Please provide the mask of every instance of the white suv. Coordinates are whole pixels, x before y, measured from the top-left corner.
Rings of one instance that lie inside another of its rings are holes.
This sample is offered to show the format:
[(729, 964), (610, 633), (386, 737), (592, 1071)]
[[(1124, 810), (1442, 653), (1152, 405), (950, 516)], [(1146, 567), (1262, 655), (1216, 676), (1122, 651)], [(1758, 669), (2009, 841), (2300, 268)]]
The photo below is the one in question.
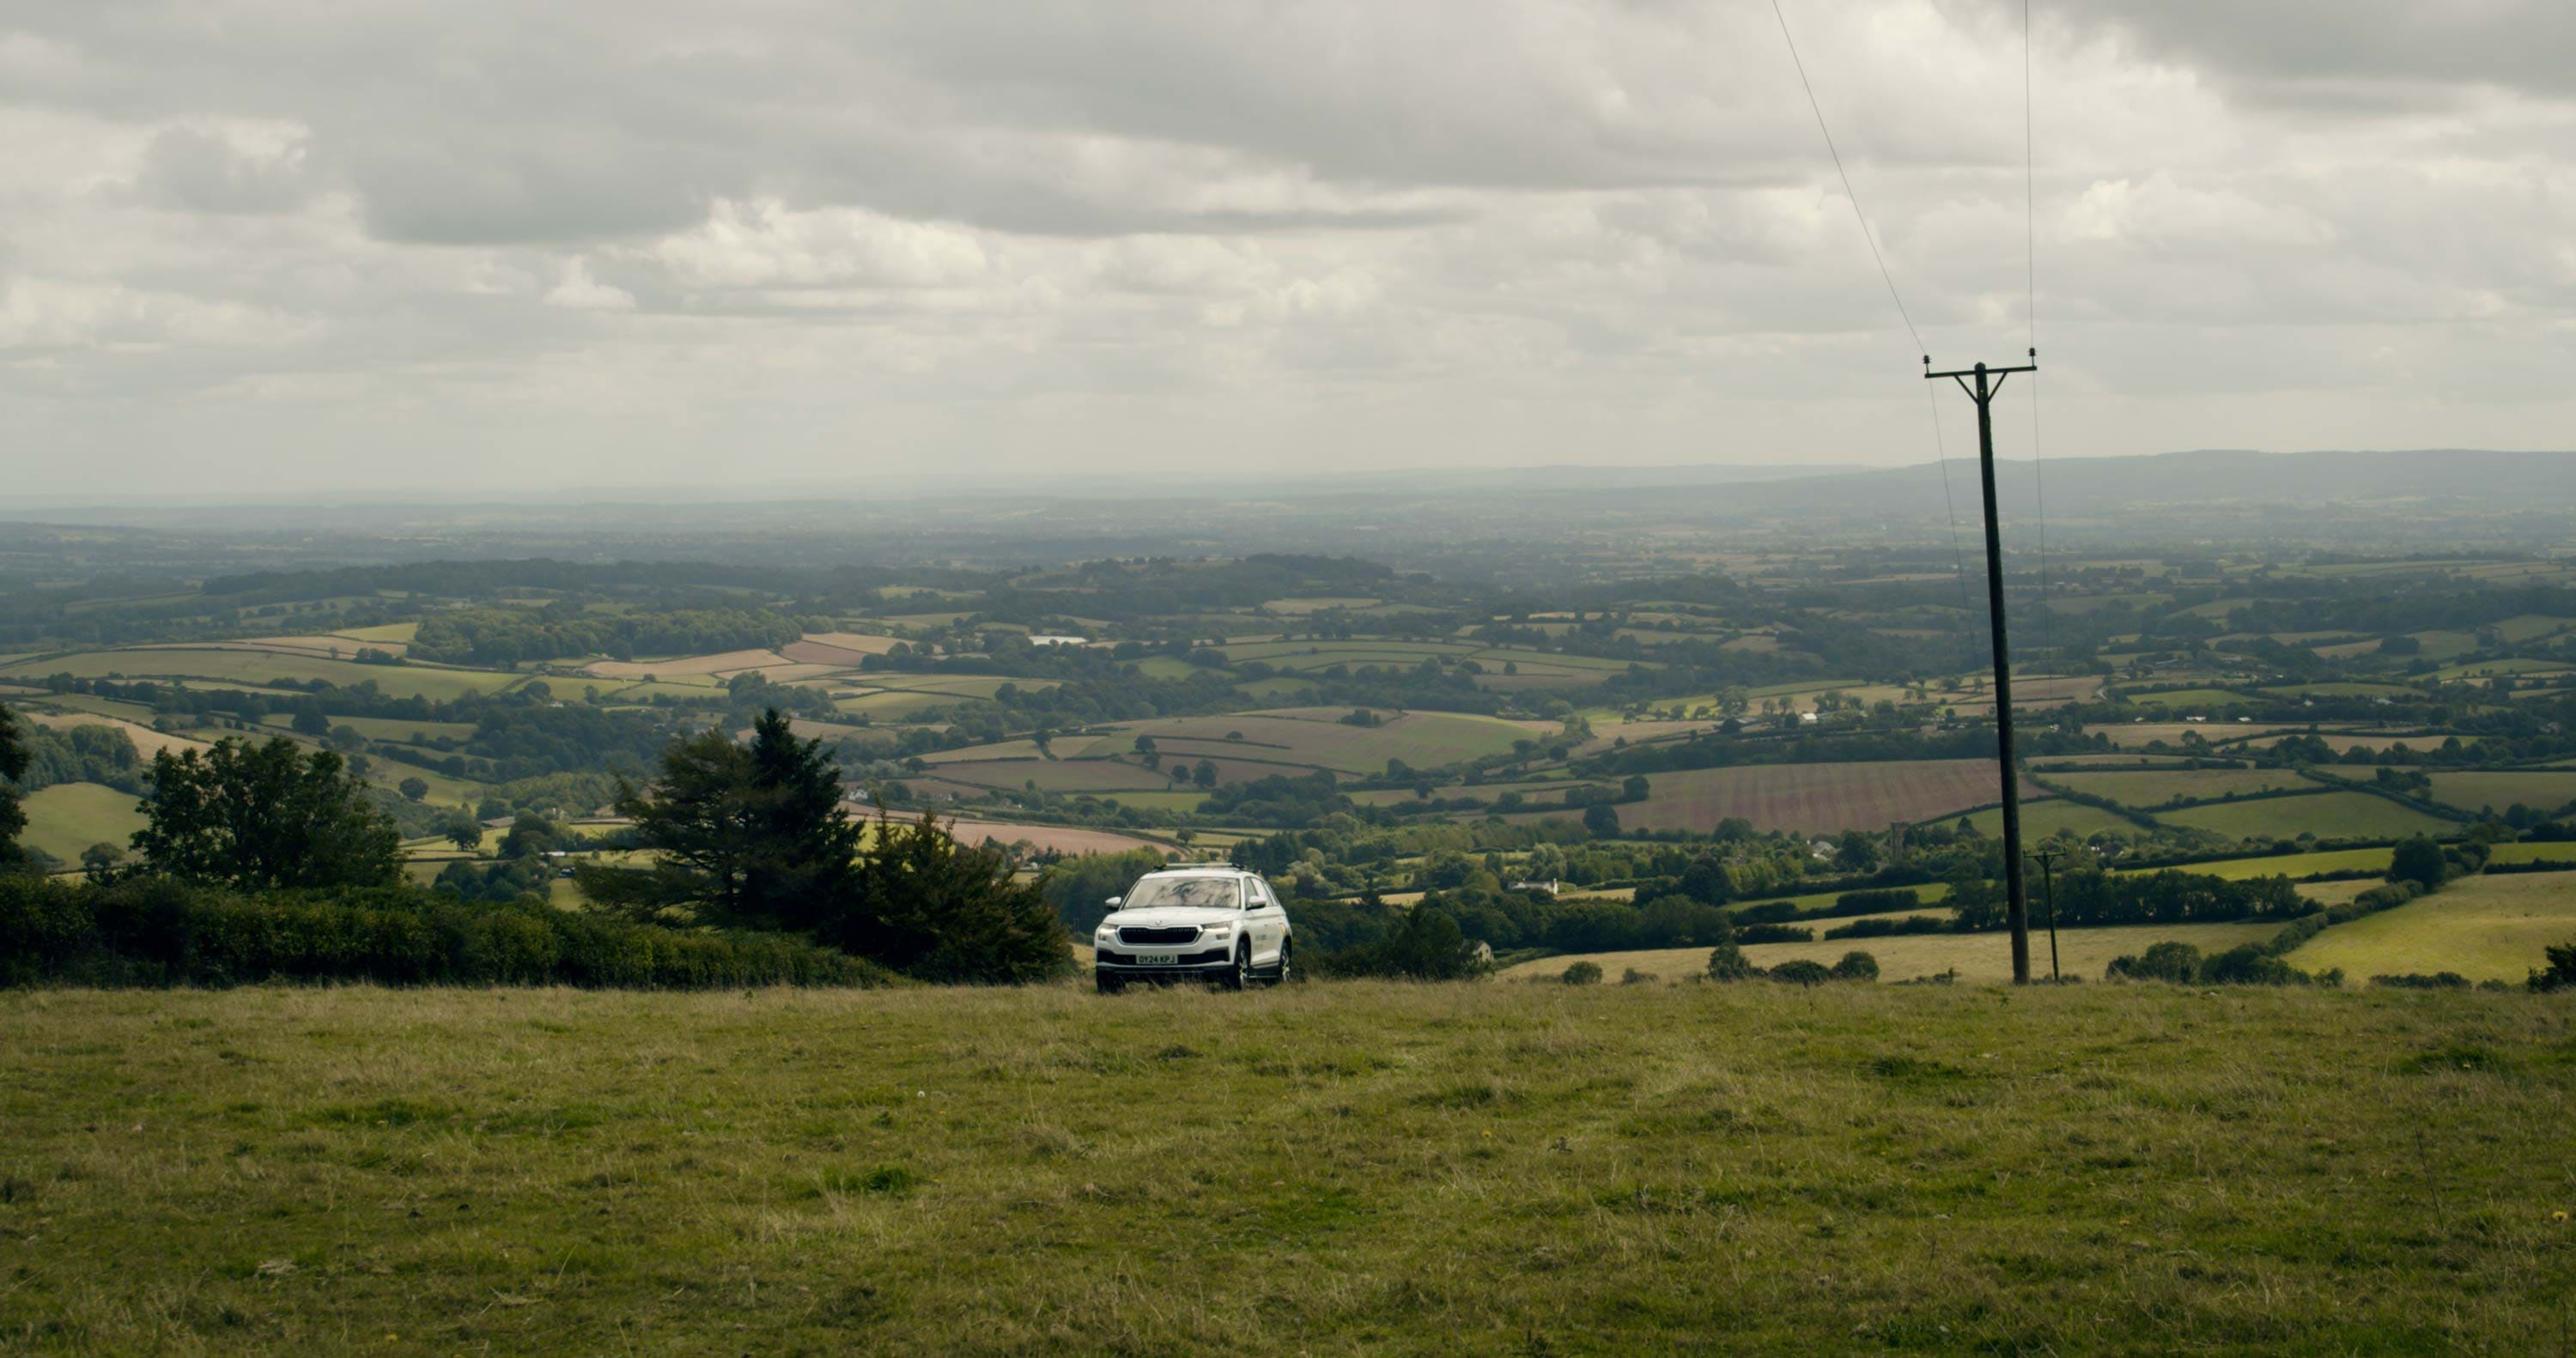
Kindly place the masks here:
[(1109, 898), (1110, 912), (1095, 932), (1095, 980), (1100, 992), (1114, 992), (1131, 980), (1209, 980), (1237, 990), (1258, 979), (1281, 984), (1290, 977), (1292, 943), (1290, 922), (1266, 880), (1237, 866), (1174, 868), (1151, 872), (1141, 877), (1124, 897)]

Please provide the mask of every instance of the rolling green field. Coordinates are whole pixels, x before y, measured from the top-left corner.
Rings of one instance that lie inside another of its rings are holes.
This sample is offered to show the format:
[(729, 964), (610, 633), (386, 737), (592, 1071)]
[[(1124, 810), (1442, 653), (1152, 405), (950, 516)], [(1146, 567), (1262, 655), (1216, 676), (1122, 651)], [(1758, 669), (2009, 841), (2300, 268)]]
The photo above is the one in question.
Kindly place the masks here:
[(2088, 795), (2106, 798), (2137, 809), (2146, 810), (2183, 800), (2211, 800), (2290, 788), (2313, 788), (2317, 785), (2288, 770), (2201, 769), (2062, 773), (2049, 776), (2049, 781)]
[(2457, 832), (2458, 825), (2365, 792), (2336, 791), (2194, 807), (2156, 815), (2165, 824), (2205, 829), (2240, 838), (2258, 835), (2287, 838), (2310, 832), (2320, 837), (2399, 837), (2416, 834), (2441, 835)]
[(122, 848), (146, 820), (136, 809), (138, 797), (97, 783), (69, 783), (43, 788), (26, 795), (22, 806), (28, 820), (22, 842), (54, 856), (67, 865), (77, 866), (80, 853), (95, 843), (108, 842)]
[(2396, 908), (2330, 928), (2289, 955), (2291, 964), (2313, 971), (2341, 966), (2352, 984), (2378, 974), (2455, 972), (2473, 981), (2494, 979), (2518, 983), (2543, 962), (2547, 946), (2576, 942), (2576, 872), (2476, 876), (2460, 879), (2441, 891)]
[(2557, 1352), (2576, 1269), (2565, 1167), (2576, 1155), (2566, 1002), (2518, 995), (2201, 991), (2144, 984), (2012, 993), (1986, 988), (1345, 984), (1227, 996), (1185, 990), (1101, 999), (1069, 989), (688, 994), (263, 988), (224, 992), (17, 991), (0, 996), (1, 1233), (15, 1244), (0, 1322), (19, 1352), (1135, 1353), (2186, 1352)]

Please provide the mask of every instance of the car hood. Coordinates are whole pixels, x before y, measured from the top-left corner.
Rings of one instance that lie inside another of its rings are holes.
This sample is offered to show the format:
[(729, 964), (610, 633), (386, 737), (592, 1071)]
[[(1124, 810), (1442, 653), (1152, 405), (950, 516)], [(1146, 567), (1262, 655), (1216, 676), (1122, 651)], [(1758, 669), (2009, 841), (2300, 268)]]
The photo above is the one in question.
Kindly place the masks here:
[(1240, 921), (1244, 912), (1234, 909), (1192, 906), (1166, 906), (1114, 912), (1105, 917), (1105, 927), (1157, 927), (1162, 928), (1190, 926), (1203, 928)]

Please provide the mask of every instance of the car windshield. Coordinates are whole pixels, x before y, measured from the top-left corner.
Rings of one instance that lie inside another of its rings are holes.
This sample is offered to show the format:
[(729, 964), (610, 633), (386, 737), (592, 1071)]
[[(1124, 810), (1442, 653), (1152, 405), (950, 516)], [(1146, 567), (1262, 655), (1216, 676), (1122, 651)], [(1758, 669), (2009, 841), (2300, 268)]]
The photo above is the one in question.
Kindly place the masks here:
[(1140, 880), (1122, 905), (1123, 909), (1146, 909), (1164, 907), (1188, 907), (1238, 909), (1241, 905), (1240, 884), (1235, 878), (1212, 877), (1151, 877)]

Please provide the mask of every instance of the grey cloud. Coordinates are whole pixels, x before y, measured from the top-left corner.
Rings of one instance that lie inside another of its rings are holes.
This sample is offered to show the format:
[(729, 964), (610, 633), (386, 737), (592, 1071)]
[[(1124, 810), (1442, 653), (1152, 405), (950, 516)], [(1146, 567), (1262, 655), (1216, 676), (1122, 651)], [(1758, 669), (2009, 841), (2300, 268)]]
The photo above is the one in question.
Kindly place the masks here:
[(153, 136), (134, 188), (140, 199), (160, 205), (213, 213), (274, 213), (300, 204), (312, 192), (300, 145), (266, 154), (242, 148), (223, 135), (175, 126)]
[(2576, 93), (2576, 7), (2563, 0), (2265, 0), (2064, 0), (2041, 11), (2110, 26), (2135, 37), (2156, 55), (2213, 67), (2258, 99), (2394, 112), (2440, 100), (2443, 86), (2492, 85), (2546, 95)]

